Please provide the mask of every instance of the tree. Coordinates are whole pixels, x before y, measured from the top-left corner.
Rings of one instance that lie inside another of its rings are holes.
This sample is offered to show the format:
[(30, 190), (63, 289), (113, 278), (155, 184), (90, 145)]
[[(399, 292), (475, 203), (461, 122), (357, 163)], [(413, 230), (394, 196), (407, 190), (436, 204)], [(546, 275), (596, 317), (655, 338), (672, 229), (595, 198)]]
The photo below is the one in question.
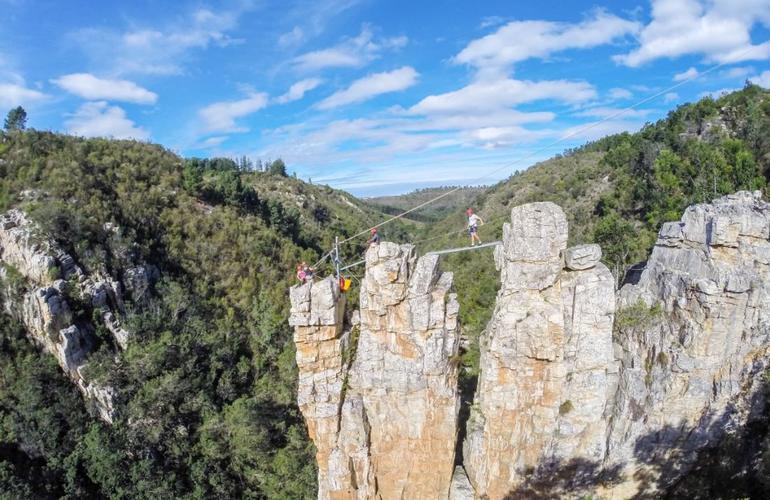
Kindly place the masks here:
[(285, 177), (287, 176), (287, 172), (285, 163), (280, 158), (270, 163), (268, 170), (269, 174), (278, 175)]
[(19, 106), (9, 111), (5, 120), (4, 127), (6, 131), (23, 130), (26, 128), (27, 114), (23, 107)]

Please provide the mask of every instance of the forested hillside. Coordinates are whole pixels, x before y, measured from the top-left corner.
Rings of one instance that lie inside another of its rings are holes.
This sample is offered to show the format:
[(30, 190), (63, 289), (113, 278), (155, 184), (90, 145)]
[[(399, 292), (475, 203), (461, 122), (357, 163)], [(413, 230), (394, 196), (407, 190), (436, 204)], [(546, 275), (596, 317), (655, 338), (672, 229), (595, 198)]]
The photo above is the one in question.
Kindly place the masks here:
[[(0, 498), (110, 497), (115, 498), (266, 498), (314, 496), (315, 484), (314, 454), (295, 404), (296, 369), (288, 317), (287, 289), (294, 281), (294, 265), (301, 260), (312, 262), (328, 249), (336, 233), (343, 236), (364, 229), (383, 217), (346, 193), (286, 177), (285, 171), (259, 172), (244, 170), (231, 160), (184, 160), (157, 146), (133, 141), (87, 140), (38, 131), (13, 131), (3, 136), (0, 145), (0, 211), (21, 207), (88, 272), (100, 271), (122, 283), (129, 268), (140, 264), (156, 266), (160, 275), (148, 300), (127, 302), (125, 324), (133, 336), (127, 351), (115, 358), (107, 333), (101, 331), (102, 346), (93, 356), (88, 368), (102, 382), (120, 388), (119, 417), (112, 427), (87, 414), (83, 399), (48, 355), (33, 348), (16, 324), (3, 316), (0, 361)], [(76, 304), (78, 315), (88, 319), (94, 312), (88, 304)], [(353, 246), (345, 249), (353, 259), (362, 248)]]
[[(86, 139), (34, 131), (10, 131), (0, 140), (0, 212), (20, 207), (89, 272), (99, 271), (123, 283), (128, 269), (141, 264), (157, 268), (159, 277), (147, 298), (127, 301), (124, 323), (134, 336), (126, 351), (116, 357), (105, 334), (89, 368), (101, 381), (121, 388), (118, 417), (112, 427), (89, 414), (80, 395), (51, 359), (25, 340), (23, 330), (6, 316), (0, 322), (0, 498), (102, 498), (307, 498), (316, 495), (314, 452), (296, 405), (296, 368), (288, 318), (287, 288), (294, 282), (294, 265), (303, 260), (313, 263), (330, 248), (335, 236), (350, 236), (387, 217), (372, 204), (327, 187), (308, 184), (286, 175), (285, 165), (256, 172), (228, 159), (183, 159), (159, 147), (141, 142)], [(570, 243), (599, 242), (604, 250), (604, 260), (619, 277), (629, 265), (645, 259), (662, 221), (678, 219), (684, 207), (741, 189), (766, 189), (770, 166), (770, 93), (754, 85), (739, 92), (681, 107), (637, 133), (611, 136), (530, 168), (482, 192), (461, 190), (462, 196), (425, 213), (424, 220), (433, 221), (444, 211), (455, 212), (440, 221), (422, 225), (401, 221), (382, 227), (384, 240), (417, 243), (419, 251), (468, 244), (463, 209), (472, 204), (487, 223), (479, 232), (483, 241), (499, 240), (501, 227), (513, 206), (534, 201), (553, 201), (565, 208), (571, 228)], [(446, 256), (441, 265), (455, 274), (463, 333), (472, 340), (463, 360), (468, 370), (462, 383), (470, 385), (478, 365), (477, 337), (489, 318), (498, 284), (489, 249)], [(347, 263), (360, 259), (365, 237), (341, 248)], [(84, 319), (95, 313), (88, 304), (75, 304)], [(430, 191), (408, 199), (410, 204), (436, 192)], [(388, 201), (394, 209), (410, 206)]]
[[(552, 201), (563, 207), (569, 221), (569, 245), (598, 242), (602, 246), (604, 261), (620, 281), (629, 267), (647, 258), (661, 223), (677, 219), (688, 205), (707, 201), (741, 189), (766, 190), (770, 172), (770, 92), (756, 85), (748, 85), (742, 90), (714, 99), (707, 97), (695, 103), (680, 106), (658, 122), (648, 124), (637, 134), (624, 133), (607, 137), (533, 166), (490, 188), (472, 202), (487, 224), (478, 231), (483, 241), (500, 239), (502, 225), (510, 216), (510, 208), (529, 202)], [(489, 249), (446, 256), (444, 268), (454, 271), (461, 305), (460, 312), (464, 334), (472, 339), (471, 348), (465, 356), (465, 364), (475, 373), (477, 352), (476, 338), (488, 321), (494, 302), (498, 278)], [(460, 209), (444, 220), (429, 227), (417, 240), (428, 240), (418, 245), (422, 251), (468, 244), (464, 213)]]
[(432, 200), (439, 196), (446, 195), (417, 211), (407, 214), (407, 218), (423, 222), (435, 222), (450, 216), (454, 213), (465, 208), (481, 194), (486, 191), (486, 187), (449, 187), (427, 188), (419, 189), (406, 194), (395, 196), (383, 196), (365, 199), (364, 201), (387, 213), (395, 215)]

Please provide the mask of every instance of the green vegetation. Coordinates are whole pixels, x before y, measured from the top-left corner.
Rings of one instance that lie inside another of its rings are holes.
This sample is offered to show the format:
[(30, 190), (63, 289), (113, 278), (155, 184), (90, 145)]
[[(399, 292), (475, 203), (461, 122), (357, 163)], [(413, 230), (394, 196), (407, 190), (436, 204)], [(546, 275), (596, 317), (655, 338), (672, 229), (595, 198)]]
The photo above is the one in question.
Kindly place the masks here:
[(662, 316), (662, 309), (661, 305), (657, 303), (649, 307), (643, 300), (639, 299), (635, 304), (624, 308), (617, 311), (614, 326), (615, 332), (634, 332), (638, 330), (643, 330), (650, 326), (651, 323)]
[[(89, 373), (120, 388), (120, 413), (114, 426), (107, 426), (87, 414), (81, 398), (48, 357), (18, 339), (0, 351), (0, 365), (24, 371), (2, 370), (0, 451), (0, 475), (10, 497), (211, 498), (307, 498), (315, 496), (315, 453), (296, 405), (296, 369), (288, 317), (287, 289), (294, 281), (293, 265), (302, 260), (313, 262), (330, 247), (335, 234), (345, 237), (371, 225), (384, 216), (344, 193), (322, 186), (312, 186), (284, 175), (286, 165), (271, 172), (244, 170), (244, 164), (225, 159), (183, 160), (157, 146), (132, 141), (86, 140), (33, 130), (3, 136), (0, 160), (0, 211), (20, 205), (89, 272), (101, 271), (120, 281), (136, 265), (153, 264), (163, 276), (148, 300), (127, 302), (126, 325), (135, 335), (127, 351), (116, 362), (108, 342), (101, 342), (89, 365)], [(91, 305), (72, 302), (77, 318), (91, 319)], [(24, 280), (9, 268), (6, 279), (12, 287), (22, 287)], [(344, 258), (357, 259), (364, 246), (349, 246)], [(31, 378), (57, 376), (54, 389)], [(37, 443), (37, 432), (56, 441)], [(109, 335), (96, 329), (97, 338), (106, 339)], [(398, 236), (403, 226), (388, 229)]]
[[(464, 205), (473, 205), (487, 223), (478, 230), (483, 241), (500, 239), (503, 223), (510, 219), (510, 208), (526, 203), (550, 200), (563, 208), (570, 226), (569, 245), (598, 242), (603, 248), (603, 260), (620, 282), (629, 266), (647, 259), (662, 222), (679, 219), (686, 206), (740, 190), (765, 190), (770, 173), (770, 92), (750, 83), (741, 91), (726, 95), (716, 100), (709, 98), (679, 107), (662, 120), (647, 125), (638, 133), (613, 135), (570, 151), (511, 176)], [(490, 317), (498, 284), (498, 273), (494, 268), (490, 251), (481, 251), (450, 255), (443, 259), (445, 269), (453, 271), (461, 305), (460, 318), (464, 333), (471, 339), (471, 349), (463, 356), (468, 376), (475, 376), (478, 359), (477, 339)], [(430, 239), (418, 245), (420, 252), (468, 244), (463, 209), (457, 209), (453, 214), (425, 229), (416, 240)]]
[(18, 131), (22, 131), (26, 129), (27, 114), (23, 107), (19, 106), (10, 110), (7, 115), (4, 122), (4, 128), (6, 132)]
[(573, 404), (570, 400), (565, 400), (559, 407), (559, 415), (565, 415), (572, 411), (574, 409), (574, 405)]
[[(89, 367), (93, 375), (120, 388), (119, 415), (113, 426), (104, 425), (87, 412), (81, 398), (52, 360), (32, 347), (6, 317), (0, 323), (0, 497), (211, 498), (306, 498), (315, 496), (314, 452), (296, 404), (296, 370), (287, 295), (297, 261), (314, 262), (331, 247), (335, 236), (348, 237), (384, 219), (382, 211), (401, 211), (449, 189), (428, 190), (402, 197), (361, 202), (346, 193), (293, 179), (282, 160), (254, 166), (246, 159), (183, 159), (157, 146), (133, 141), (89, 140), (24, 129), (24, 120), (14, 119), (0, 139), (0, 211), (21, 206), (89, 272), (99, 271), (123, 282), (129, 269), (142, 265), (155, 265), (163, 276), (146, 299), (128, 298), (125, 322), (134, 335), (129, 347), (116, 361), (106, 333), (96, 330), (101, 343)], [(482, 192), (470, 187), (412, 218), (382, 227), (383, 240), (417, 243), (418, 252), (468, 244), (463, 209), (472, 205), (487, 223), (478, 230), (483, 242), (497, 240), (513, 206), (536, 201), (553, 201), (563, 207), (570, 223), (569, 245), (598, 241), (604, 248), (604, 261), (619, 278), (628, 266), (646, 258), (662, 222), (679, 218), (685, 206), (741, 189), (766, 189), (770, 168), (770, 96), (759, 87), (748, 86), (740, 92), (683, 106), (636, 134), (617, 134), (541, 163)], [(490, 249), (447, 255), (441, 265), (455, 274), (463, 332), (472, 342), (461, 358), (463, 394), (471, 394), (479, 362), (478, 338), (490, 317), (499, 284)], [(617, 313), (616, 333), (628, 334), (660, 316), (660, 305), (637, 304)], [(359, 261), (365, 237), (342, 248), (345, 262)], [(13, 269), (4, 269), (5, 284), (19, 294), (26, 283)], [(77, 318), (91, 319), (91, 305), (72, 302)], [(649, 369), (668, 363), (663, 352), (649, 358)], [(566, 400), (559, 412), (572, 410)], [(330, 270), (328, 260), (318, 273)], [(345, 354), (354, 357), (354, 345)]]

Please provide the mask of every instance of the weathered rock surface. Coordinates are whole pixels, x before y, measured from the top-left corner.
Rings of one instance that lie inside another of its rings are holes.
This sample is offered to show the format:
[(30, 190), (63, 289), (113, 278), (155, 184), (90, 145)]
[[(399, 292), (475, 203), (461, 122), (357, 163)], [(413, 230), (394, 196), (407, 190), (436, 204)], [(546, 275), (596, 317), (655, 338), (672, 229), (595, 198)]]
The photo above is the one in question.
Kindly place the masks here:
[(295, 326), (295, 338), (300, 376), (299, 403), (318, 451), (319, 477), (319, 498), (447, 498), (452, 477), (459, 405), (456, 358), (458, 351), (457, 313), (459, 308), (454, 294), (450, 293), (452, 274), (438, 272), (438, 256), (427, 256), (417, 260), (412, 246), (384, 242), (369, 249), (366, 256), (366, 273), (361, 286), (360, 326), (343, 326), (343, 302), (333, 279), (291, 288), (291, 324)]
[(616, 350), (621, 365), (619, 386), (611, 412), (612, 423), (608, 430), (608, 464), (623, 464), (627, 470), (645, 470), (657, 478), (656, 488), (665, 487), (684, 473), (696, 457), (696, 450), (715, 443), (729, 430), (741, 426), (748, 413), (755, 390), (762, 384), (770, 352), (770, 204), (762, 201), (760, 193), (742, 192), (688, 208), (679, 222), (665, 223), (638, 284), (624, 286), (619, 292), (619, 311), (648, 311), (621, 327)]
[[(129, 334), (120, 325), (110, 308), (110, 304), (120, 304), (118, 286), (114, 281), (98, 277), (87, 277), (71, 258), (53, 243), (42, 237), (33, 223), (20, 211), (12, 210), (0, 217), (0, 277), (7, 286), (2, 292), (6, 311), (20, 321), (33, 341), (55, 357), (62, 368), (76, 384), (84, 395), (92, 401), (101, 418), (108, 422), (112, 422), (115, 410), (113, 402), (115, 395), (115, 389), (93, 383), (86, 375), (87, 358), (93, 347), (93, 338), (84, 328), (73, 323), (73, 315), (67, 300), (67, 287), (74, 282), (79, 289), (68, 293), (79, 293), (81, 297), (90, 301), (96, 310), (100, 311), (108, 329), (113, 332), (118, 343), (124, 346)], [(23, 290), (14, 289), (21, 283), (11, 283), (19, 280), (23, 282)]]
[[(464, 443), (464, 465), (476, 493), (491, 498), (502, 498), (521, 483), (527, 471), (545, 462), (566, 461), (580, 457), (602, 460), (605, 452), (605, 429), (603, 415), (613, 384), (613, 375), (608, 368), (612, 363), (612, 329), (614, 306), (614, 281), (609, 271), (601, 263), (593, 262), (591, 269), (571, 271), (563, 270), (562, 257), (567, 241), (567, 221), (562, 209), (551, 203), (534, 203), (512, 209), (512, 223), (503, 227), (503, 245), (496, 254), (496, 262), (502, 273), (502, 283), (493, 317), (482, 339), (481, 352), (481, 372)], [(578, 249), (572, 254), (594, 256), (595, 250), (587, 252)]]
[(451, 276), (437, 272), (437, 255), (416, 260), (411, 247), (384, 243), (367, 252), (367, 272), (361, 288), (360, 327), (343, 326), (342, 300), (333, 280), (292, 288), (292, 314), (300, 368), (300, 404), (319, 451), (319, 498), (433, 498), (578, 497), (585, 494), (622, 498), (658, 496), (691, 468), (701, 450), (717, 444), (726, 434), (744, 425), (766, 381), (770, 361), (770, 206), (756, 193), (742, 192), (687, 209), (681, 221), (665, 224), (640, 279), (616, 292), (613, 276), (600, 261), (601, 249), (591, 244), (567, 249), (567, 223), (562, 209), (551, 203), (535, 203), (514, 208), (494, 256), (502, 279), (493, 316), (481, 339), (480, 376), (463, 443), (463, 464), (452, 472), (457, 413), (457, 375), (452, 362), (457, 352), (457, 304), (449, 291)]
[(596, 244), (586, 244), (568, 248), (565, 252), (565, 267), (570, 270), (576, 271), (589, 269), (596, 266), (600, 262), (602, 255), (601, 247)]

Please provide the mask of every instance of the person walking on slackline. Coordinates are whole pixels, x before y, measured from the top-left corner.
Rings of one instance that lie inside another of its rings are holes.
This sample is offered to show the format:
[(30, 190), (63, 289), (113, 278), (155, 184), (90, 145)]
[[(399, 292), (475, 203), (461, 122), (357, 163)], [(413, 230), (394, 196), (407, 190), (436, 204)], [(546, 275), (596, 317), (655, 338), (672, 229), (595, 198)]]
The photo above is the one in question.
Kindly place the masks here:
[(479, 224), (484, 225), (484, 221), (479, 216), (474, 213), (472, 208), (467, 208), (466, 214), (468, 217), (468, 231), (470, 235), (471, 241), (471, 246), (475, 246), (476, 242), (480, 245), (482, 243), (477, 233)]

